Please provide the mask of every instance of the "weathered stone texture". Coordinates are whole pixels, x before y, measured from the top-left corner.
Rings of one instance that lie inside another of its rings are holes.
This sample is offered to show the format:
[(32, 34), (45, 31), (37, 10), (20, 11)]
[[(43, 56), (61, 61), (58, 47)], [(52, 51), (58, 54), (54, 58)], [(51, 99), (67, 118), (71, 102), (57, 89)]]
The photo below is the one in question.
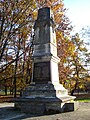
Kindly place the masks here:
[(56, 36), (54, 28), (55, 24), (54, 23), (54, 18), (51, 9), (48, 7), (46, 7), (44, 8), (39, 9), (37, 20), (35, 22), (34, 28), (35, 34), (33, 42), (33, 53), (32, 57), (33, 63), (32, 80), (32, 84), (26, 88), (23, 92), (22, 98), (16, 100), (15, 102), (15, 106), (16, 108), (20, 108), (22, 111), (27, 112), (33, 114), (42, 114), (57, 113), (67, 111), (72, 111), (75, 109), (75, 105), (74, 100), (76, 98), (68, 95), (68, 91), (59, 83), (58, 64), (60, 60), (57, 55), (57, 49)]

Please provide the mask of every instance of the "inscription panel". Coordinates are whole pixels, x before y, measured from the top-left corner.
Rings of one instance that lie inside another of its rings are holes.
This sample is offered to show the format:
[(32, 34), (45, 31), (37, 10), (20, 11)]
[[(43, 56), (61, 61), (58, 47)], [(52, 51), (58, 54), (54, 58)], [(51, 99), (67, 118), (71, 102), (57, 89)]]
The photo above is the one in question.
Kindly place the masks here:
[(37, 83), (45, 83), (49, 81), (50, 81), (50, 62), (40, 62), (38, 63), (34, 63), (34, 68), (33, 81)]
[(36, 56), (48, 54), (50, 53), (50, 44), (43, 44), (41, 45), (34, 45), (33, 56)]

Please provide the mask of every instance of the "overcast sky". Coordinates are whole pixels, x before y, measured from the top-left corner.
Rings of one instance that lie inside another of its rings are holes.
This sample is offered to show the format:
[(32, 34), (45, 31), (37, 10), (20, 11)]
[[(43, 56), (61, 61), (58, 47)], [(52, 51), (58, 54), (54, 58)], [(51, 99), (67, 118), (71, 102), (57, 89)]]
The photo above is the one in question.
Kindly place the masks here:
[(68, 16), (72, 22), (72, 24), (76, 26), (75, 28), (74, 28), (77, 33), (81, 28), (89, 25), (90, 27), (90, 0), (64, 0), (65, 8), (69, 9), (68, 10), (67, 12)]

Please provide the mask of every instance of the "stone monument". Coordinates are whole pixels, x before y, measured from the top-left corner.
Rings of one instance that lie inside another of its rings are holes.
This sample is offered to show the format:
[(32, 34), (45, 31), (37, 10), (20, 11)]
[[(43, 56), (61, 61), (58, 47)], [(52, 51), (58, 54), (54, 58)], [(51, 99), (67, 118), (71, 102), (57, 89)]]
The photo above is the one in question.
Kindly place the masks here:
[(58, 64), (60, 60), (57, 55), (57, 46), (55, 30), (55, 26), (53, 13), (49, 7), (45, 7), (40, 9), (39, 8), (37, 20), (35, 21), (34, 30), (35, 36), (34, 34), (33, 47), (33, 52), (32, 57), (33, 63), (32, 80), (30, 86), (26, 87), (26, 88), (23, 92), (23, 93), (22, 97), (16, 100), (15, 103), (15, 107), (20, 109), (25, 112), (28, 112), (32, 114), (42, 114), (57, 113), (67, 111), (72, 111), (76, 108), (74, 100), (75, 98), (74, 96), (70, 96), (68, 95), (68, 91), (64, 88), (62, 84), (59, 83)]

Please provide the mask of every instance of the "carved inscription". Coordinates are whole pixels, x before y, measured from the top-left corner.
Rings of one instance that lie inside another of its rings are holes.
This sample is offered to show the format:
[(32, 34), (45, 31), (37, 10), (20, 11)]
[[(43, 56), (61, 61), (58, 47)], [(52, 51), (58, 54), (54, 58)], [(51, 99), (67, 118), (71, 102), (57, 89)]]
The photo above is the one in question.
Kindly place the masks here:
[(34, 82), (41, 83), (47, 83), (45, 82), (50, 81), (50, 62), (41, 62), (39, 63), (34, 63), (34, 74), (33, 79), (34, 77)]

